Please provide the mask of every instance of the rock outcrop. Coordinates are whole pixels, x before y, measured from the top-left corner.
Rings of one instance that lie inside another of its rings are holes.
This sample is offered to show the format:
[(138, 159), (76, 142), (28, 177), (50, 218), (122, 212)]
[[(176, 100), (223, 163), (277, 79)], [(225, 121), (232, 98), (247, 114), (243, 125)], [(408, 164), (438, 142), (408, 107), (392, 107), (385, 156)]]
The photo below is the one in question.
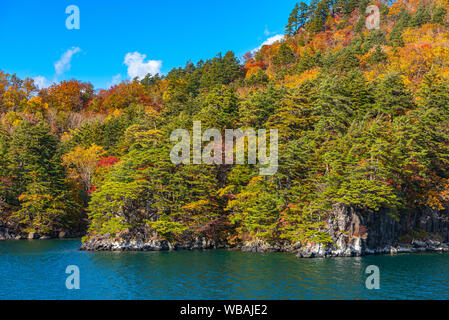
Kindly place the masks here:
[(26, 239), (31, 240), (35, 240), (39, 239), (40, 240), (60, 238), (78, 238), (84, 235), (84, 233), (73, 233), (64, 231), (58, 232), (54, 232), (48, 235), (44, 235), (34, 232), (25, 233), (13, 229), (5, 225), (0, 225), (0, 240), (22, 240)]
[(242, 244), (231, 246), (225, 242), (221, 242), (206, 238), (199, 238), (177, 242), (156, 239), (148, 234), (132, 234), (126, 232), (116, 237), (111, 237), (107, 235), (91, 237), (82, 244), (81, 250), (92, 251), (142, 251), (197, 250), (225, 248), (230, 249), (239, 249), (245, 252), (291, 252), (302, 258), (361, 256), (371, 254), (389, 254), (423, 252), (429, 251), (438, 252), (449, 252), (449, 211), (439, 211), (426, 208), (399, 220), (394, 219), (388, 210), (384, 210), (373, 213), (362, 213), (350, 207), (336, 205), (327, 218), (325, 230), (333, 240), (332, 244), (326, 245), (314, 243), (307, 243), (303, 244), (279, 243), (271, 244), (261, 240), (248, 241)]
[(18, 235), (12, 230), (9, 228), (5, 226), (0, 226), (0, 240), (12, 240), (17, 239)]
[(227, 245), (207, 238), (199, 238), (192, 240), (172, 243), (166, 240), (159, 240), (155, 239), (147, 240), (136, 240), (119, 237), (114, 238), (106, 236), (95, 236), (84, 242), (79, 250), (90, 251), (158, 251), (181, 250), (194, 250), (215, 249), (228, 247)]
[[(118, 237), (96, 236), (90, 238), (82, 244), (81, 250), (92, 251), (142, 251), (197, 250), (225, 248), (230, 249), (240, 249), (246, 252), (288, 252), (297, 253), (297, 257), (304, 258), (361, 256), (371, 254), (387, 254), (429, 252), (449, 252), (449, 210), (441, 211), (425, 208), (398, 220), (392, 217), (387, 209), (372, 213), (364, 213), (347, 206), (336, 205), (327, 218), (325, 231), (332, 237), (333, 243), (328, 245), (313, 243), (300, 244), (280, 243), (270, 244), (261, 240), (249, 241), (239, 245), (232, 246), (224, 242), (202, 237), (173, 243), (166, 240), (160, 240), (141, 235), (135, 239), (126, 234)], [(63, 231), (50, 235), (40, 235), (36, 233), (23, 233), (17, 232), (5, 225), (0, 225), (0, 240), (35, 239), (66, 238), (75, 238), (83, 235)]]
[(245, 243), (241, 248), (242, 251), (247, 252), (260, 252), (258, 253), (265, 252), (296, 252), (300, 249), (301, 245), (299, 242), (294, 244), (286, 243), (280, 243), (270, 244), (264, 241), (260, 240), (256, 240), (254, 241), (250, 241)]
[[(310, 243), (303, 245), (299, 250), (297, 256), (302, 258), (325, 257), (340, 257), (361, 256), (369, 254), (427, 252), (425, 251), (442, 252), (449, 252), (449, 212), (433, 210), (427, 207), (399, 220), (393, 218), (388, 210), (384, 210), (368, 214), (361, 213), (350, 207), (340, 205), (334, 207), (333, 211), (328, 215), (326, 232), (330, 235), (334, 243), (329, 245)], [(418, 231), (421, 239), (414, 239)]]

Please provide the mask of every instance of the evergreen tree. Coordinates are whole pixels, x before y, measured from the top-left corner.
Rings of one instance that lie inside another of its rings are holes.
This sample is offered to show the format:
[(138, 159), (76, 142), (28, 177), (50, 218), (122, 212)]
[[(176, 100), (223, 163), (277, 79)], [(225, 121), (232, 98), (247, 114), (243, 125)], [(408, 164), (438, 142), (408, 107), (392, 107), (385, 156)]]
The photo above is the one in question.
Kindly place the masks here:
[(433, 12), (431, 22), (434, 23), (442, 24), (443, 25), (445, 21), (445, 19), (447, 12), (446, 8), (442, 6), (439, 6), (435, 8)]
[(411, 27), (418, 27), (422, 26), (422, 25), (430, 22), (431, 20), (431, 16), (429, 12), (425, 6), (420, 6), (417, 11), (413, 16), (410, 23)]
[(299, 25), (298, 16), (299, 18), (299, 5), (300, 4), (296, 3), (294, 8), (290, 14), (287, 25), (286, 24), (285, 30), (285, 34), (288, 35), (293, 35), (297, 32)]
[[(329, 2), (328, 0), (322, 0), (316, 4), (316, 9), (315, 9), (313, 14), (307, 25), (307, 30), (313, 34), (317, 33), (322, 32), (325, 24), (325, 22), (328, 17), (330, 13)], [(312, 8), (314, 7), (312, 4)]]
[(277, 65), (287, 65), (295, 62), (295, 56), (289, 45), (285, 42), (282, 42), (276, 55), (273, 60), (273, 62)]
[(306, 23), (308, 20), (310, 13), (310, 9), (308, 5), (304, 2), (303, 1), (299, 3), (296, 3), (294, 8), (290, 14), (288, 21), (288, 23), (285, 28), (285, 34), (288, 35), (292, 35), (296, 34), (299, 30), (300, 28), (304, 27)]
[(373, 65), (385, 62), (387, 60), (387, 56), (383, 51), (381, 47), (382, 46), (377, 45), (375, 51), (370, 57), (370, 63)]
[(414, 103), (413, 98), (408, 91), (404, 84), (402, 78), (397, 74), (393, 73), (387, 75), (378, 82), (375, 95), (376, 101), (376, 107), (378, 111), (391, 117), (404, 113), (414, 107)]
[[(36, 125), (24, 120), (17, 128), (10, 141), (8, 156), (8, 168), (11, 179), (11, 193), (9, 197), (11, 206), (19, 207), (20, 209), (12, 215), (12, 219), (17, 223), (22, 230), (31, 232), (32, 231), (47, 234), (55, 230), (73, 227), (80, 223), (81, 215), (75, 211), (79, 208), (75, 201), (70, 198), (67, 186), (64, 181), (64, 171), (58, 150), (56, 137), (50, 133), (49, 128), (43, 124)], [(74, 216), (78, 214), (78, 219)]]
[(310, 9), (306, 2), (301, 1), (299, 7), (298, 23), (300, 28), (304, 27), (306, 24), (309, 18), (310, 14)]
[(404, 29), (410, 25), (410, 22), (412, 18), (409, 12), (403, 8), (402, 9), (398, 17), (398, 19), (390, 34), (389, 42), (395, 47), (404, 45), (402, 37), (402, 33)]
[(200, 82), (200, 86), (204, 88), (209, 88), (220, 84), (227, 85), (238, 78), (242, 75), (242, 68), (237, 57), (236, 58), (233, 52), (228, 51), (223, 58), (221, 54), (216, 57), (210, 61), (207, 61), (204, 65), (202, 74)]

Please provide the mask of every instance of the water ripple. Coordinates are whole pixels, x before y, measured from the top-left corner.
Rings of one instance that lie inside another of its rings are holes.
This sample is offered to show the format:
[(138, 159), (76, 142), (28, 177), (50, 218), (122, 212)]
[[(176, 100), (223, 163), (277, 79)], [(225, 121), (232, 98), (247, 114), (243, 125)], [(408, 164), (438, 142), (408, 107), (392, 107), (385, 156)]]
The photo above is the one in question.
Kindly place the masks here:
[[(359, 258), (308, 259), (296, 259), (294, 255), (277, 253), (260, 254), (221, 250), (213, 251), (147, 252), (82, 252), (77, 250), (80, 244), (79, 240), (45, 240), (41, 241), (0, 241), (0, 266), (2, 281), (0, 285), (0, 299), (449, 299), (449, 254), (431, 254), (384, 256), (371, 256)], [(67, 290), (65, 286), (65, 268), (69, 265), (78, 265), (81, 273), (81, 290)], [(381, 290), (366, 290), (365, 285), (366, 275), (365, 270), (368, 265), (378, 265), (381, 272)]]

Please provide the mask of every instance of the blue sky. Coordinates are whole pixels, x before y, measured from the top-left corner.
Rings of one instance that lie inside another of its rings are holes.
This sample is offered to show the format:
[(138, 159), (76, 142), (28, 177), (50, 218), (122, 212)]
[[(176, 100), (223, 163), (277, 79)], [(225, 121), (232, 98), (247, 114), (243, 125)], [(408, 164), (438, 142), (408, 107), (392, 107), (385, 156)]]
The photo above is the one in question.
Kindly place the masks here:
[[(146, 70), (159, 70), (165, 74), (173, 67), (184, 66), (189, 59), (195, 62), (199, 60), (214, 57), (217, 53), (231, 50), (241, 57), (247, 52), (258, 47), (269, 38), (282, 34), (289, 14), (296, 1), (251, 0), (241, 1), (234, 0), (220, 1), (213, 0), (171, 1), (136, 0), (108, 1), (99, 0), (45, 1), (0, 1), (0, 34), (2, 41), (0, 53), (0, 69), (9, 73), (16, 73), (20, 78), (37, 77), (43, 82), (59, 81), (72, 78), (91, 82), (97, 88), (105, 88), (115, 81), (129, 79), (129, 75), (141, 74)], [(80, 10), (80, 30), (70, 30), (66, 29), (66, 19), (70, 16), (65, 12), (68, 5), (77, 5)]]

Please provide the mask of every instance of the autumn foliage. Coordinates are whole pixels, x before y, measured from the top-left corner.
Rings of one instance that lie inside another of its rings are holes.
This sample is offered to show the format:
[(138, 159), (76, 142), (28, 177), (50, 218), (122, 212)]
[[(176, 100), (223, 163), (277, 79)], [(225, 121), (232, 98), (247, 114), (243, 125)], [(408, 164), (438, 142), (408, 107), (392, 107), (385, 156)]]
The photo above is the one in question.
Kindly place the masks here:
[[(0, 70), (0, 217), (5, 225), (22, 230), (50, 233), (56, 230), (88, 228), (88, 236), (127, 234), (131, 237), (151, 237), (179, 241), (200, 236), (236, 243), (257, 239), (269, 242), (329, 242), (329, 237), (323, 230), (327, 215), (335, 204), (350, 206), (368, 215), (385, 209), (397, 219), (419, 209), (446, 210), (449, 203), (449, 2), (441, 0), (358, 1), (346, 0), (330, 1), (323, 0), (297, 4), (288, 18), (285, 38), (245, 55), (242, 62), (231, 52), (171, 70), (165, 75), (150, 75), (140, 80), (124, 81), (107, 89), (96, 92), (91, 84), (75, 80), (63, 81), (41, 90), (37, 89), (32, 79), (21, 80)], [(227, 128), (279, 129), (279, 171), (273, 176), (261, 177), (257, 165), (174, 165), (170, 160), (170, 133), (175, 129), (192, 127), (193, 121), (201, 121), (204, 128), (217, 128), (222, 132)], [(380, 15), (380, 29), (368, 30), (365, 25), (367, 5), (378, 5)]]

